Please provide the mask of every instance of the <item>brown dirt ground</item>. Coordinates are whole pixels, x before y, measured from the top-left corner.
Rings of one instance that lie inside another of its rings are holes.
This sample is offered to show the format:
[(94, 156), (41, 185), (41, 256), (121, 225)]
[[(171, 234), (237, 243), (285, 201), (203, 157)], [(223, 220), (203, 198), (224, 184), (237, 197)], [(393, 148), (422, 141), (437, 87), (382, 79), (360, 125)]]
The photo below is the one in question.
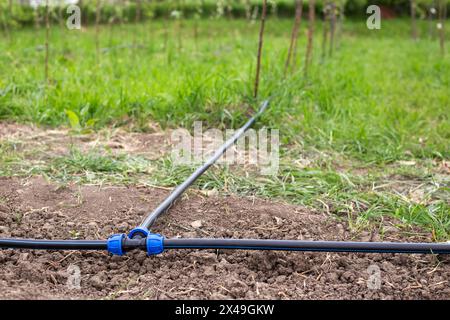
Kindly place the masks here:
[[(158, 256), (148, 257), (142, 252), (132, 252), (122, 257), (110, 256), (105, 252), (64, 251), (60, 252), (16, 250), (0, 250), (0, 299), (78, 299), (82, 298), (133, 299), (179, 299), (183, 298), (218, 299), (268, 299), (450, 299), (450, 261), (448, 257), (428, 255), (307, 253), (210, 250), (171, 250)], [(64, 239), (76, 237), (88, 239), (104, 239), (113, 233), (126, 232), (139, 223), (143, 216), (168, 194), (168, 190), (139, 187), (58, 185), (48, 182), (39, 176), (30, 179), (0, 178), (0, 237), (14, 237)], [(227, 197), (215, 195), (205, 196), (198, 192), (190, 192), (159, 221), (153, 231), (162, 233), (167, 237), (221, 237), (334, 240), (367, 240), (367, 234), (354, 234), (345, 223), (323, 214), (309, 211), (303, 207), (249, 198)], [(384, 240), (416, 241), (423, 240), (387, 225)], [(381, 288), (368, 290), (368, 267), (375, 264), (381, 271)], [(72, 265), (79, 267), (81, 274), (81, 288), (70, 289), (67, 285), (69, 275), (67, 269)], [(201, 227), (194, 228), (191, 223), (201, 219)], [(377, 240), (377, 234), (368, 237)]]

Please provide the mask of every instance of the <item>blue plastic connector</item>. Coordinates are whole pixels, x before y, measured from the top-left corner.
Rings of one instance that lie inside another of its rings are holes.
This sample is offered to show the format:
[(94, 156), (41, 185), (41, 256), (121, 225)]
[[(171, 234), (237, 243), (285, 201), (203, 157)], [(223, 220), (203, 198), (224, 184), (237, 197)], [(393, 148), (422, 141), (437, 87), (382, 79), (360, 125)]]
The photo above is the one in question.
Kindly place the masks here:
[(107, 248), (108, 252), (114, 255), (118, 255), (120, 256), (124, 254), (122, 248), (122, 241), (125, 236), (125, 234), (115, 234), (111, 236), (110, 236), (107, 241)]
[(164, 237), (158, 234), (149, 234), (147, 237), (146, 241), (147, 247), (147, 254), (150, 255), (154, 255), (162, 253), (164, 250), (163, 241)]
[(140, 227), (136, 227), (129, 232), (128, 236), (131, 240), (136, 233), (140, 233), (142, 236), (143, 239), (149, 235), (149, 231), (145, 228)]

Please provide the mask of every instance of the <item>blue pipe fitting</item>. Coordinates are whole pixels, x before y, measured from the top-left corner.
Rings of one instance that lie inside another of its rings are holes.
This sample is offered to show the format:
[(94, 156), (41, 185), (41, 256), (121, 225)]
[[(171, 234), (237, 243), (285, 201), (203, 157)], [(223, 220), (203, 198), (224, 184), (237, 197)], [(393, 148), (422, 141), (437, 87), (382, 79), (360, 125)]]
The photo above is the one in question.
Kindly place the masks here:
[(133, 239), (134, 235), (138, 233), (139, 235), (139, 232), (142, 236), (142, 238), (146, 238), (149, 234), (149, 231), (145, 228), (140, 227), (136, 227), (129, 232), (128, 237), (128, 238)]
[(154, 255), (162, 253), (164, 250), (163, 241), (164, 237), (158, 234), (148, 234), (146, 241), (147, 249), (147, 254), (150, 255)]
[(111, 236), (110, 236), (107, 241), (107, 248), (108, 252), (114, 255), (118, 255), (121, 256), (125, 253), (123, 253), (122, 245), (122, 241), (125, 237), (125, 234), (115, 234)]

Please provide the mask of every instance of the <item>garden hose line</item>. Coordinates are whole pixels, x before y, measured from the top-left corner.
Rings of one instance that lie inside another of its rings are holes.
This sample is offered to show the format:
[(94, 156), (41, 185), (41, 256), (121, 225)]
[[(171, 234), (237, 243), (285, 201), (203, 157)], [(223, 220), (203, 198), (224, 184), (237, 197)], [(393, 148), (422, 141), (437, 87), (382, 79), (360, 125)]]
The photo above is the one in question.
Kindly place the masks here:
[(450, 254), (450, 243), (407, 243), (385, 242), (363, 242), (329, 241), (282, 240), (242, 239), (186, 238), (176, 238), (168, 239), (156, 234), (149, 234), (147, 238), (131, 239), (124, 234), (118, 234), (111, 237), (107, 240), (43, 240), (21, 239), (0, 239), (0, 248), (29, 249), (58, 250), (108, 250), (111, 254), (121, 255), (136, 249), (144, 250), (150, 255), (159, 254), (166, 250), (185, 249), (218, 249), (241, 250), (266, 250), (289, 251), (322, 252), (379, 253), (429, 254)]
[(0, 240), (0, 248), (27, 249), (59, 250), (107, 250), (107, 240), (45, 240), (23, 239), (11, 239), (5, 238)]
[(343, 252), (356, 252), (379, 253), (395, 253), (450, 254), (450, 243), (405, 243), (383, 242), (357, 242), (335, 241), (314, 241), (292, 240), (267, 240), (245, 239), (170, 239), (164, 240), (164, 249), (231, 249), (254, 250), (269, 250), (292, 251), (302, 251)]
[(153, 211), (146, 217), (139, 227), (135, 229), (130, 233), (129, 237), (132, 238), (146, 237), (147, 232), (159, 216), (168, 210), (171, 206), (183, 193), (190, 186), (224, 154), (255, 122), (258, 117), (267, 109), (270, 99), (267, 99), (262, 102), (258, 111), (239, 129), (235, 132), (233, 136), (226, 141), (223, 145), (219, 147), (211, 157), (200, 167), (193, 172), (183, 183), (176, 187), (168, 197)]

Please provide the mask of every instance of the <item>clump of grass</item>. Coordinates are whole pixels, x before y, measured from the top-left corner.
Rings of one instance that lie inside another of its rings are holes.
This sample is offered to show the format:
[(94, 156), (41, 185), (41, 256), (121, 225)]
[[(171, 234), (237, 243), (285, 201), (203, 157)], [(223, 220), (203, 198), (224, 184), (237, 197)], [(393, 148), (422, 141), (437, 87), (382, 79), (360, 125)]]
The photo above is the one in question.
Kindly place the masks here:
[(14, 167), (23, 163), (24, 159), (22, 153), (18, 152), (16, 143), (12, 141), (6, 141), (0, 140), (0, 176), (11, 176), (14, 172)]
[(63, 182), (71, 181), (75, 180), (81, 183), (100, 183), (105, 182), (125, 184), (136, 182), (138, 177), (149, 174), (154, 170), (154, 166), (147, 160), (141, 157), (131, 157), (124, 155), (100, 154), (93, 150), (86, 153), (82, 152), (76, 148), (72, 148), (69, 155), (56, 157), (52, 159), (49, 163), (38, 165), (33, 165), (28, 172), (34, 174), (42, 174), (50, 178)]

